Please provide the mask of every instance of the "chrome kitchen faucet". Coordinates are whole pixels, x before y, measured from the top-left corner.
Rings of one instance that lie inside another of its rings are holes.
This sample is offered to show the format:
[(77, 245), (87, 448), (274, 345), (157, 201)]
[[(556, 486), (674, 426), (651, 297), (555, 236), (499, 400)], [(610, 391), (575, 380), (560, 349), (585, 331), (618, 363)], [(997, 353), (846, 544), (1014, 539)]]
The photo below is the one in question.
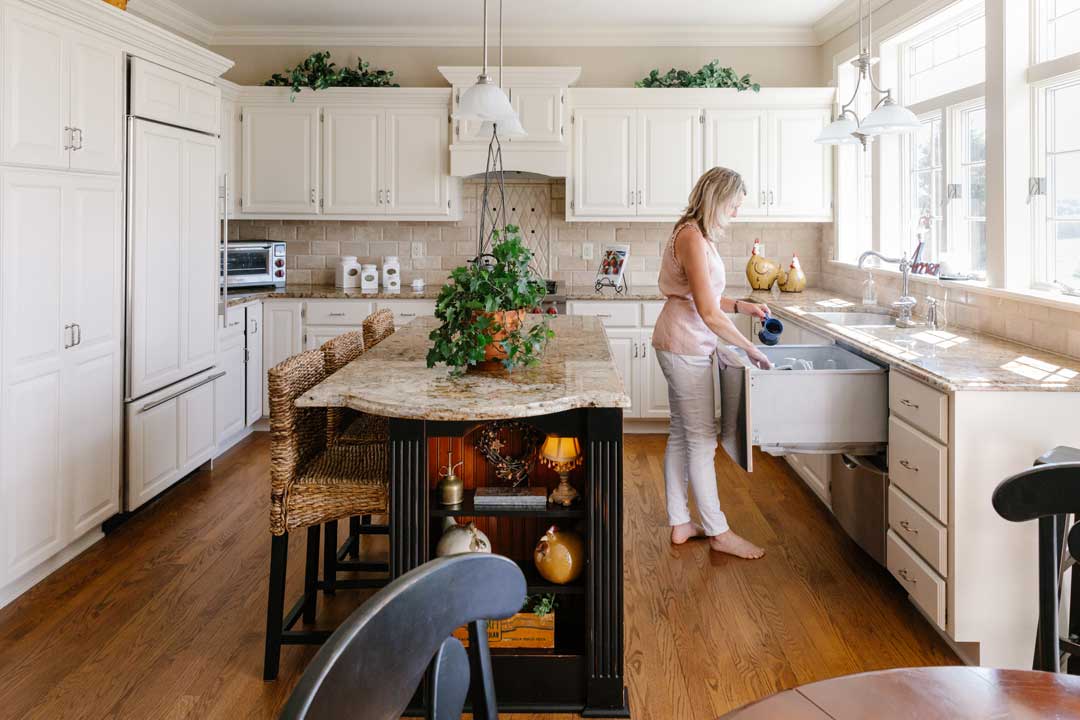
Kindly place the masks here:
[(912, 317), (913, 310), (917, 304), (917, 299), (910, 295), (909, 282), (911, 264), (905, 253), (898, 259), (888, 257), (874, 250), (868, 250), (861, 254), (858, 261), (858, 266), (861, 271), (867, 258), (872, 256), (878, 258), (884, 262), (898, 264), (902, 277), (901, 296), (891, 305), (900, 312), (894, 325), (899, 328), (911, 328), (917, 326)]

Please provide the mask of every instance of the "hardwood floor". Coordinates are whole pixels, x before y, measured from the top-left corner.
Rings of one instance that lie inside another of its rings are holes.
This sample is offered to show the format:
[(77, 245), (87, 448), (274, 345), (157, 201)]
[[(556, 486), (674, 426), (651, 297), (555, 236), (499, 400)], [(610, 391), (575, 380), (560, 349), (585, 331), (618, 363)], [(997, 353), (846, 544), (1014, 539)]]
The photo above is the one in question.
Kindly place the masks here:
[[(0, 612), (0, 716), (16, 718), (274, 718), (315, 648), (285, 647), (278, 682), (261, 680), (263, 638), (270, 542), (268, 527), (268, 436), (259, 432), (138, 515)], [(626, 672), (634, 718), (713, 718), (745, 703), (800, 684), (854, 672), (904, 666), (957, 664), (956, 657), (911, 605), (889, 574), (858, 549), (782, 459), (755, 457), (755, 473), (747, 475), (719, 455), (718, 472), (722, 503), (733, 528), (767, 548), (765, 559), (747, 562), (715, 554), (701, 541), (673, 549), (666, 538), (662, 468), (664, 436), (627, 435), (625, 440)], [(328, 604), (320, 597), (320, 626), (331, 626), (359, 603), (362, 594), (340, 591)], [(291, 538), (288, 603), (300, 593), (304, 532)]]

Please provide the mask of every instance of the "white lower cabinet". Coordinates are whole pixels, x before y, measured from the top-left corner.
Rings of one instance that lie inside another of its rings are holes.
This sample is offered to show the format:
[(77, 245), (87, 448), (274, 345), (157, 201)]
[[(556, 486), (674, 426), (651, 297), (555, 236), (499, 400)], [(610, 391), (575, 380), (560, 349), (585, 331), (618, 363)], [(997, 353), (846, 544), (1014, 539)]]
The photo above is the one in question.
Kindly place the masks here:
[(216, 370), (225, 374), (215, 381), (215, 420), (214, 424), (215, 446), (222, 447), (231, 438), (242, 432), (246, 427), (245, 403), (246, 399), (245, 336), (245, 307), (231, 307), (224, 319), (224, 327), (219, 330)]
[(807, 485), (827, 506), (831, 506), (830, 473), (832, 454), (790, 454), (784, 457), (789, 464), (803, 480)]
[(607, 331), (608, 340), (611, 348), (613, 361), (621, 377), (626, 393), (631, 399), (631, 407), (623, 410), (624, 418), (631, 418), (640, 417), (641, 404), (640, 399), (640, 382), (641, 370), (638, 362), (641, 342), (641, 334), (639, 329), (627, 330), (616, 329)]
[(433, 315), (436, 308), (436, 301), (423, 299), (381, 300), (376, 300), (374, 310), (390, 309), (394, 315), (395, 327), (402, 327), (416, 318), (425, 315)]
[(263, 360), (263, 342), (262, 337), (263, 315), (263, 306), (261, 302), (253, 302), (246, 306), (246, 382), (246, 399), (245, 403), (246, 423), (250, 425), (260, 420), (263, 415), (263, 394), (262, 387), (265, 375), (265, 370)]
[(262, 340), (264, 369), (262, 379), (264, 412), (269, 413), (268, 385), (266, 381), (267, 371), (279, 363), (303, 350), (303, 314), (304, 300), (268, 300), (263, 302), (262, 312), (263, 316), (263, 329)]

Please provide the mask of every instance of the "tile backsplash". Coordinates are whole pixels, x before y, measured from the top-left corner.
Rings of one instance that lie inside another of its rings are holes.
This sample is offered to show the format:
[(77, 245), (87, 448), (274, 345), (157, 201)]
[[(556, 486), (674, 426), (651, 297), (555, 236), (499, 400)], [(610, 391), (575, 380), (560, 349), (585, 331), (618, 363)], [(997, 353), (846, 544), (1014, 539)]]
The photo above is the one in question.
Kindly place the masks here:
[[(271, 240), (287, 242), (288, 283), (301, 284), (332, 284), (339, 256), (356, 255), (360, 261), (381, 265), (384, 256), (397, 255), (400, 259), (403, 285), (419, 277), (430, 283), (444, 283), (450, 271), (474, 256), (478, 231), (477, 204), (482, 185), (470, 180), (463, 187), (464, 219), (457, 222), (411, 222), (303, 220), (241, 220), (230, 223), (231, 240)], [(600, 249), (604, 244), (623, 243), (631, 247), (628, 270), (631, 285), (656, 285), (662, 251), (672, 229), (672, 223), (566, 223), (564, 180), (507, 181), (508, 205), (519, 197), (532, 206), (539, 197), (547, 204), (545, 217), (533, 215), (519, 220), (541, 255), (546, 246), (548, 256), (538, 263), (552, 278), (569, 285), (591, 285), (594, 281)], [(810, 285), (818, 285), (821, 271), (821, 224), (764, 223), (734, 223), (718, 245), (728, 271), (728, 286), (746, 288), (744, 270), (754, 239), (761, 239), (769, 256), (787, 265), (793, 253), (797, 253)], [(594, 260), (582, 259), (582, 245), (593, 243)], [(414, 245), (423, 253), (413, 258)], [(529, 211), (539, 213), (541, 208), (529, 206)]]

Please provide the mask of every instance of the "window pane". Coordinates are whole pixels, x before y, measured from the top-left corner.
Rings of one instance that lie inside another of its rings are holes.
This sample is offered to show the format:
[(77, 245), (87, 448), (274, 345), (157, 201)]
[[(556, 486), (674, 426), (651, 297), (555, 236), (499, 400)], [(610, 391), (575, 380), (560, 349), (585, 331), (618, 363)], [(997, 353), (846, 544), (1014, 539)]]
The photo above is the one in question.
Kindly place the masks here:
[(966, 23), (959, 28), (958, 37), (958, 49), (960, 54), (964, 54), (984, 47), (985, 43), (985, 26), (984, 17), (980, 17)]
[(918, 24), (904, 33), (909, 39), (907, 45), (906, 82), (902, 84), (902, 99), (905, 104), (913, 104), (982, 82), (985, 76), (985, 32), (982, 8), (983, 3), (978, 0), (963, 0), (951, 8)]
[(968, 217), (986, 217), (986, 171), (984, 165), (975, 165), (968, 168), (966, 180), (968, 194)]
[(934, 145), (932, 128), (934, 123), (924, 123), (922, 127), (914, 133), (915, 151), (915, 169), (924, 169), (932, 167), (935, 159), (933, 149)]
[(1080, 10), (1080, 0), (1054, 0), (1054, 8), (1053, 17), (1061, 16), (1075, 11)]
[(1055, 264), (1056, 274), (1055, 279), (1074, 286), (1080, 283), (1080, 222), (1058, 222), (1056, 226), (1056, 253)]
[(929, 69), (933, 66), (933, 42), (927, 42), (913, 48), (912, 52), (913, 60), (913, 67), (915, 72), (922, 72)]
[(986, 225), (985, 221), (974, 220), (969, 222), (969, 238), (971, 250), (970, 271), (977, 272), (983, 272), (986, 268), (986, 257), (987, 253), (986, 240)]
[(1074, 150), (1080, 150), (1080, 122), (1076, 122), (1080, 115), (1080, 82), (1049, 91), (1049, 100), (1052, 104), (1052, 115), (1053, 131), (1052, 144), (1047, 149), (1051, 152), (1060, 152)]
[(935, 65), (940, 65), (957, 57), (958, 53), (957, 32), (954, 30), (936, 37), (934, 41), (934, 61)]
[(986, 158), (985, 131), (985, 109), (978, 109), (965, 113), (966, 125), (966, 155), (965, 162), (984, 162)]
[(1080, 51), (1080, 11), (1075, 10), (1065, 15), (1061, 15), (1053, 21), (1051, 29), (1053, 46), (1051, 58), (1061, 57), (1076, 52)]
[(1080, 152), (1069, 153), (1053, 156), (1053, 167), (1051, 180), (1054, 199), (1054, 216), (1060, 218), (1067, 218), (1080, 217)]

